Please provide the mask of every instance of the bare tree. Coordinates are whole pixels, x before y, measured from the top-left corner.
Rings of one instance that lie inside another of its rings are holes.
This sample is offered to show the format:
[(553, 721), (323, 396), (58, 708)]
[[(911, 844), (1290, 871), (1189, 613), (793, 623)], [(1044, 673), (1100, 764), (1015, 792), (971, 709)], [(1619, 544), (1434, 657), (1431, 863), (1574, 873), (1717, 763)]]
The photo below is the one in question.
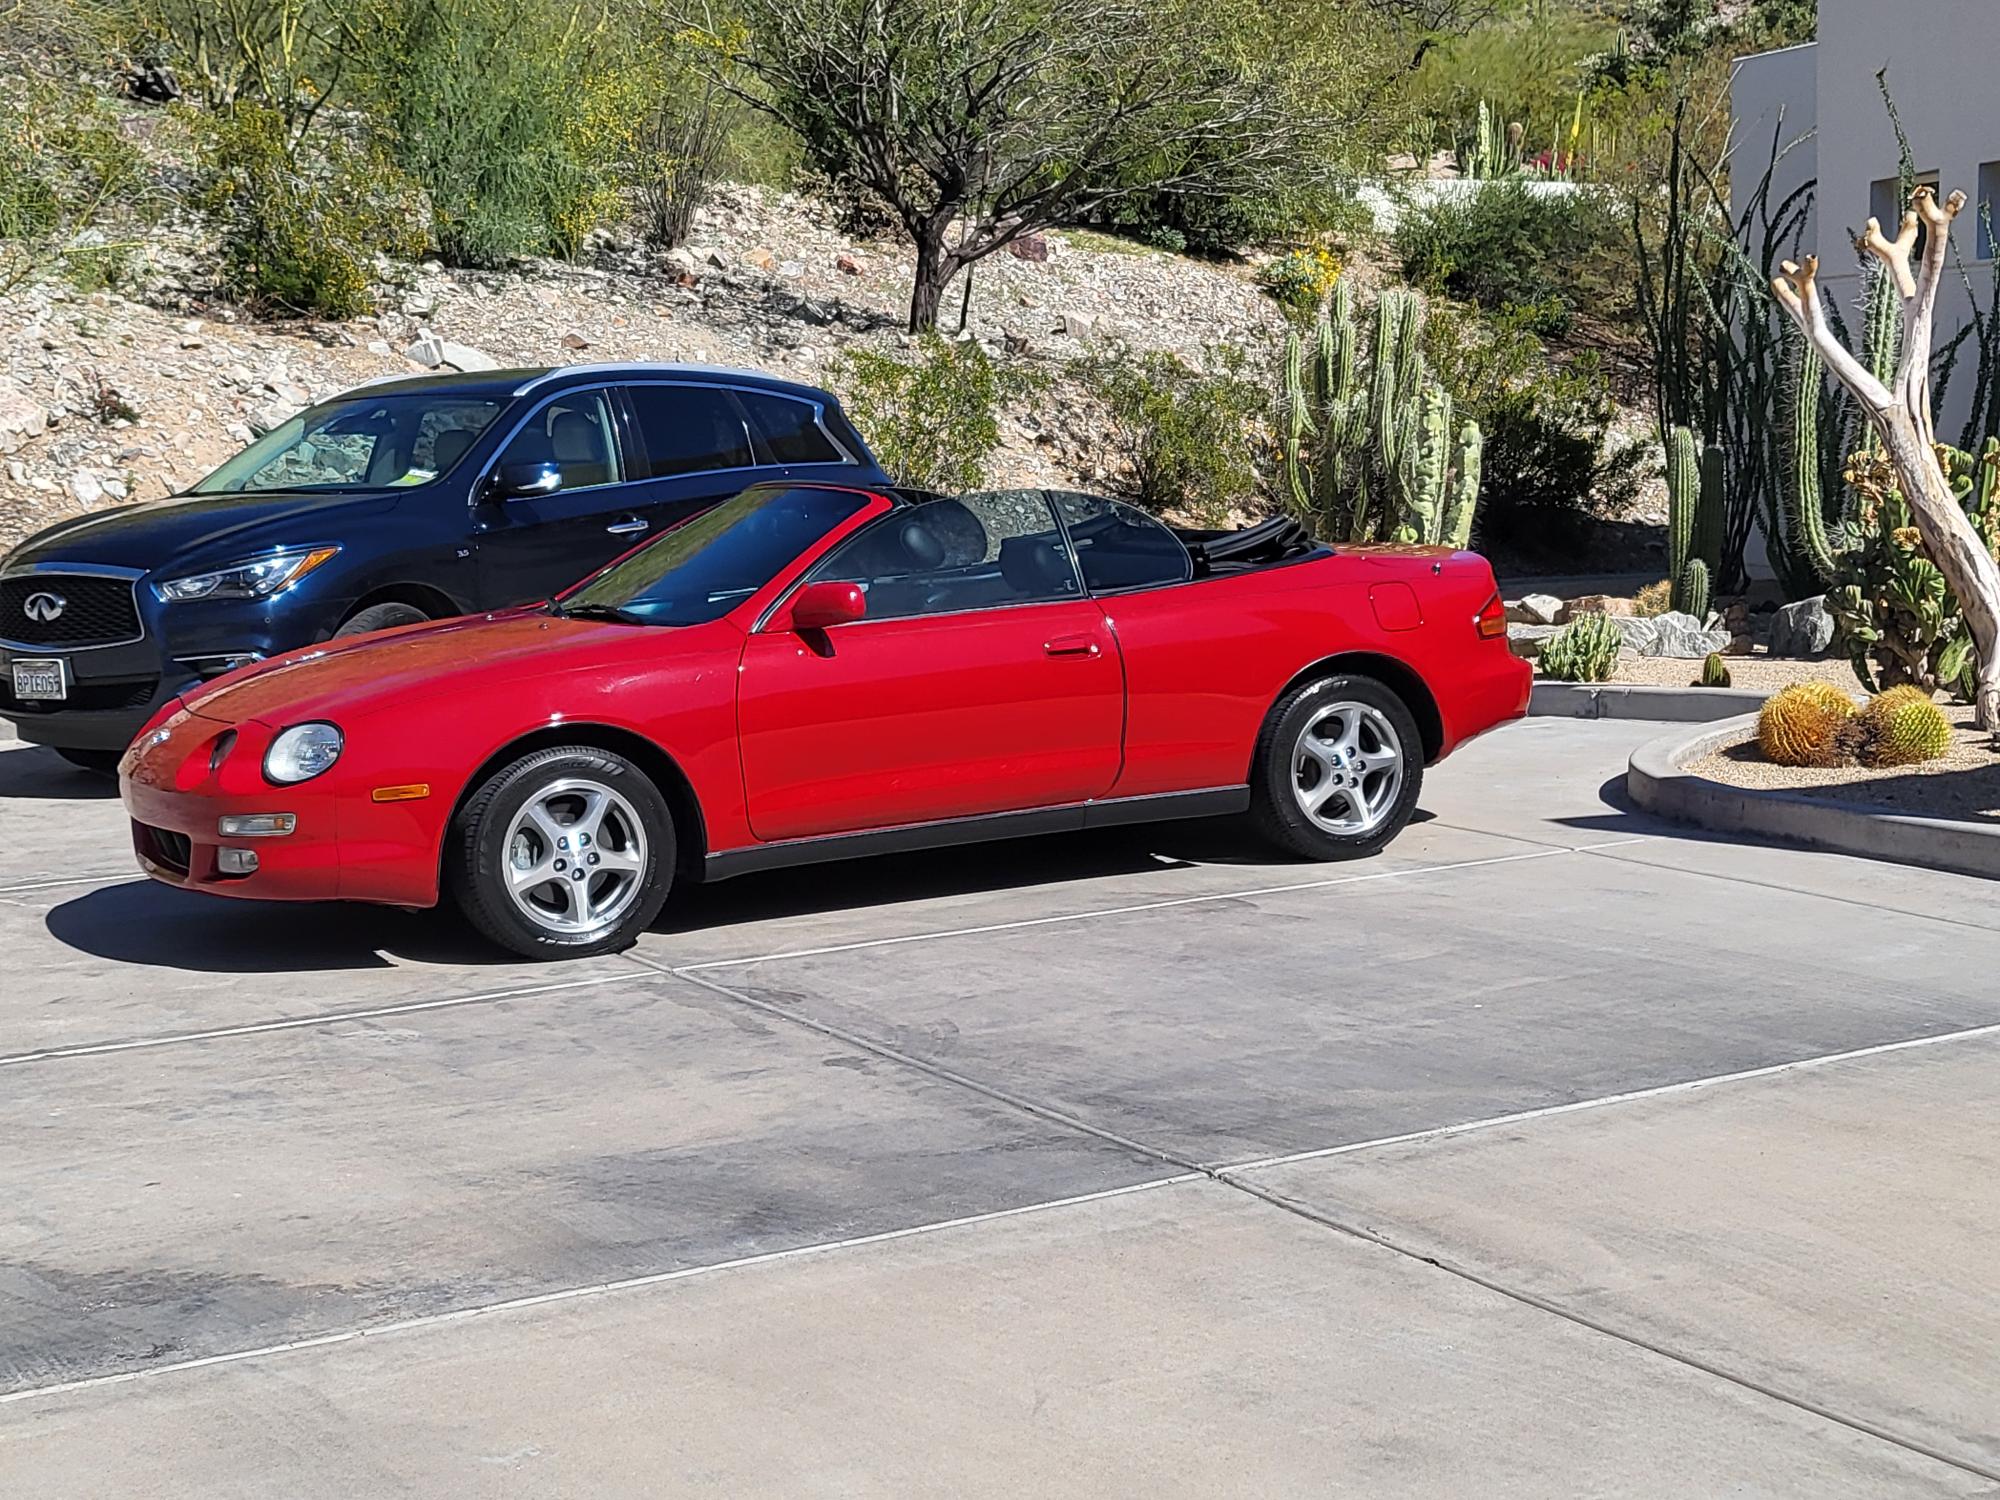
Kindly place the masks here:
[[(1293, 57), (1246, 58), (1250, 49), (1232, 49), (1227, 28), (1199, 23), (1229, 14), (1227, 0), (1195, 10), (1193, 0), (745, 0), (738, 9), (750, 32), (733, 59), (759, 86), (724, 85), (800, 133), (814, 162), (831, 177), (863, 184), (888, 204), (916, 247), (917, 261), (909, 313), (911, 331), (933, 329), (945, 290), (957, 272), (1035, 229), (1084, 216), (1119, 198), (1157, 192), (1228, 195), (1271, 192), (1303, 163), (1330, 159), (1336, 120)], [(1338, 0), (1302, 0), (1296, 11), (1315, 6), (1323, 33), (1346, 13)], [(700, 25), (701, 17), (666, 0), (676, 25)]]
[(1369, 8), (1397, 34), (1409, 55), (1408, 66), (1412, 71), (1419, 68), (1428, 52), (1444, 38), (1464, 35), (1499, 13), (1499, 0), (1367, 0)]
[[(1816, 285), (1817, 257), (1785, 262), (1771, 286), (1780, 303), (1806, 335), (1828, 369), (1852, 395), (1883, 444), (1926, 551), (1956, 595), (1977, 651), (1976, 696), (1978, 722), (1991, 732), (2000, 750), (2000, 568), (1955, 496), (1941, 463), (1933, 429), (1930, 383), (1934, 304), (1947, 257), (1952, 223), (1967, 199), (1956, 191), (1940, 205), (1929, 185), (1918, 185), (1894, 240), (1887, 237), (1874, 217), (1869, 219), (1860, 247), (1884, 264), (1902, 301), (1900, 351), (1892, 385), (1886, 387), (1842, 342), (1830, 325)], [(1925, 232), (1920, 265), (1914, 274), (1910, 262), (1921, 230)]]

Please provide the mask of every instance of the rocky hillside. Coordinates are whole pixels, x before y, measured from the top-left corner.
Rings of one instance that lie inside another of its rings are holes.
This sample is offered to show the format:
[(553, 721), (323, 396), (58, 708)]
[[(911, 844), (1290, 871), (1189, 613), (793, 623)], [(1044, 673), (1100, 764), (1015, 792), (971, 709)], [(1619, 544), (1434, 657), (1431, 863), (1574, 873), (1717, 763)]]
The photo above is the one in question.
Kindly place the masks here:
[[(912, 264), (907, 247), (841, 237), (822, 208), (793, 196), (727, 188), (701, 217), (689, 247), (663, 256), (615, 239), (604, 242), (589, 266), (544, 262), (507, 272), (449, 271), (436, 264), (389, 268), (380, 316), (341, 323), (254, 321), (172, 287), (143, 302), (46, 286), (0, 298), (0, 547), (65, 515), (173, 493), (300, 407), (370, 379), (424, 372), (443, 354), (458, 362), (530, 366), (605, 360), (669, 360), (752, 366), (816, 382), (844, 347), (899, 347)], [(968, 329), (998, 358), (1026, 362), (1054, 383), (1006, 412), (993, 477), (1002, 482), (1100, 483), (1110, 463), (1101, 417), (1065, 367), (1117, 343), (1199, 359), (1208, 346), (1227, 342), (1264, 355), (1283, 325), (1246, 270), (1187, 259), (1089, 234), (1051, 233), (976, 268)], [(186, 263), (187, 247), (160, 246), (160, 260)]]

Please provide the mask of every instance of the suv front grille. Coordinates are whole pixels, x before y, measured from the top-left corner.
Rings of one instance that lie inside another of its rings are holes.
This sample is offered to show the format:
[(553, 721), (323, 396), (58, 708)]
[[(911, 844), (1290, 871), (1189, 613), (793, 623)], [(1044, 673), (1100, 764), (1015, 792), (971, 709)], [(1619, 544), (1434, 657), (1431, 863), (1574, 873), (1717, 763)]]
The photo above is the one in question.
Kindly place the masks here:
[[(36, 647), (72, 647), (119, 643), (138, 639), (142, 633), (131, 579), (81, 574), (46, 572), (25, 574), (0, 580), (0, 639)], [(54, 618), (43, 618), (49, 611), (53, 606)]]

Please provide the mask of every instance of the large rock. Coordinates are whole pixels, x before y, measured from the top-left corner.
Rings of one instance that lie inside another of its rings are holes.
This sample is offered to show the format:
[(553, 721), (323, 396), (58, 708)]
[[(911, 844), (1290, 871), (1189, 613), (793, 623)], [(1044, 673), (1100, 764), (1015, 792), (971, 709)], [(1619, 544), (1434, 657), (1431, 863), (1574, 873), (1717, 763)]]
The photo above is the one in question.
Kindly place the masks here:
[(1772, 656), (1815, 658), (1824, 656), (1830, 648), (1834, 634), (1834, 622), (1823, 597), (1812, 597), (1781, 606), (1771, 619), (1768, 650)]
[(11, 454), (19, 450), (26, 442), (42, 433), (47, 423), (47, 412), (45, 407), (12, 381), (0, 377), (0, 454)]
[(1636, 604), (1632, 598), (1599, 594), (1570, 599), (1563, 607), (1559, 620), (1563, 623), (1571, 622), (1580, 615), (1593, 613), (1624, 617), (1636, 616)]
[(1514, 654), (1528, 660), (1539, 659), (1549, 639), (1560, 632), (1561, 627), (1549, 624), (1514, 624), (1509, 626), (1508, 633), (1509, 645)]
[(1608, 617), (1620, 634), (1623, 647), (1641, 655), (1648, 654), (1648, 649), (1657, 638), (1658, 630), (1656, 619), (1651, 617), (1625, 616), (1613, 615)]
[(1553, 625), (1558, 623), (1565, 602), (1557, 596), (1534, 592), (1518, 600), (1511, 614), (1517, 614), (1522, 623), (1541, 625)]
[(443, 363), (461, 372), (474, 372), (492, 370), (500, 368), (497, 360), (474, 347), (449, 341), (443, 341), (440, 346)]
[(1671, 611), (1652, 619), (1653, 635), (1649, 643), (1638, 648), (1640, 655), (1672, 658), (1699, 659), (1730, 646), (1731, 636), (1727, 630), (1706, 627), (1691, 615)]

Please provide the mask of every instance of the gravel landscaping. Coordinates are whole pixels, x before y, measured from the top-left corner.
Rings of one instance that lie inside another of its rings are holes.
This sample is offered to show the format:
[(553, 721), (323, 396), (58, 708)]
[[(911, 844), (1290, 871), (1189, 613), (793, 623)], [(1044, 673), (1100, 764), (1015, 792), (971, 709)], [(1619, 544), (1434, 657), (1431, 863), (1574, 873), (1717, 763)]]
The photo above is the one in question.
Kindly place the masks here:
[[(1726, 657), (1733, 687), (1771, 693), (1797, 682), (1822, 679), (1857, 695), (1864, 690), (1848, 662), (1838, 659), (1810, 660), (1769, 657), (1760, 651), (1751, 655)], [(1698, 660), (1641, 656), (1627, 650), (1620, 653), (1612, 682), (1619, 683), (1687, 687), (1699, 679), (1702, 663)]]
[(1776, 766), (1764, 760), (1752, 739), (1726, 746), (1686, 765), (1685, 769), (1704, 778), (1747, 789), (1779, 790), (1844, 802), (1863, 803), (1914, 816), (1956, 820), (2000, 821), (2000, 755), (1992, 751), (1989, 735), (1975, 727), (1970, 705), (1941, 705), (1954, 726), (1954, 743), (1943, 757), (1923, 765), (1874, 770), (1865, 767), (1807, 768)]

